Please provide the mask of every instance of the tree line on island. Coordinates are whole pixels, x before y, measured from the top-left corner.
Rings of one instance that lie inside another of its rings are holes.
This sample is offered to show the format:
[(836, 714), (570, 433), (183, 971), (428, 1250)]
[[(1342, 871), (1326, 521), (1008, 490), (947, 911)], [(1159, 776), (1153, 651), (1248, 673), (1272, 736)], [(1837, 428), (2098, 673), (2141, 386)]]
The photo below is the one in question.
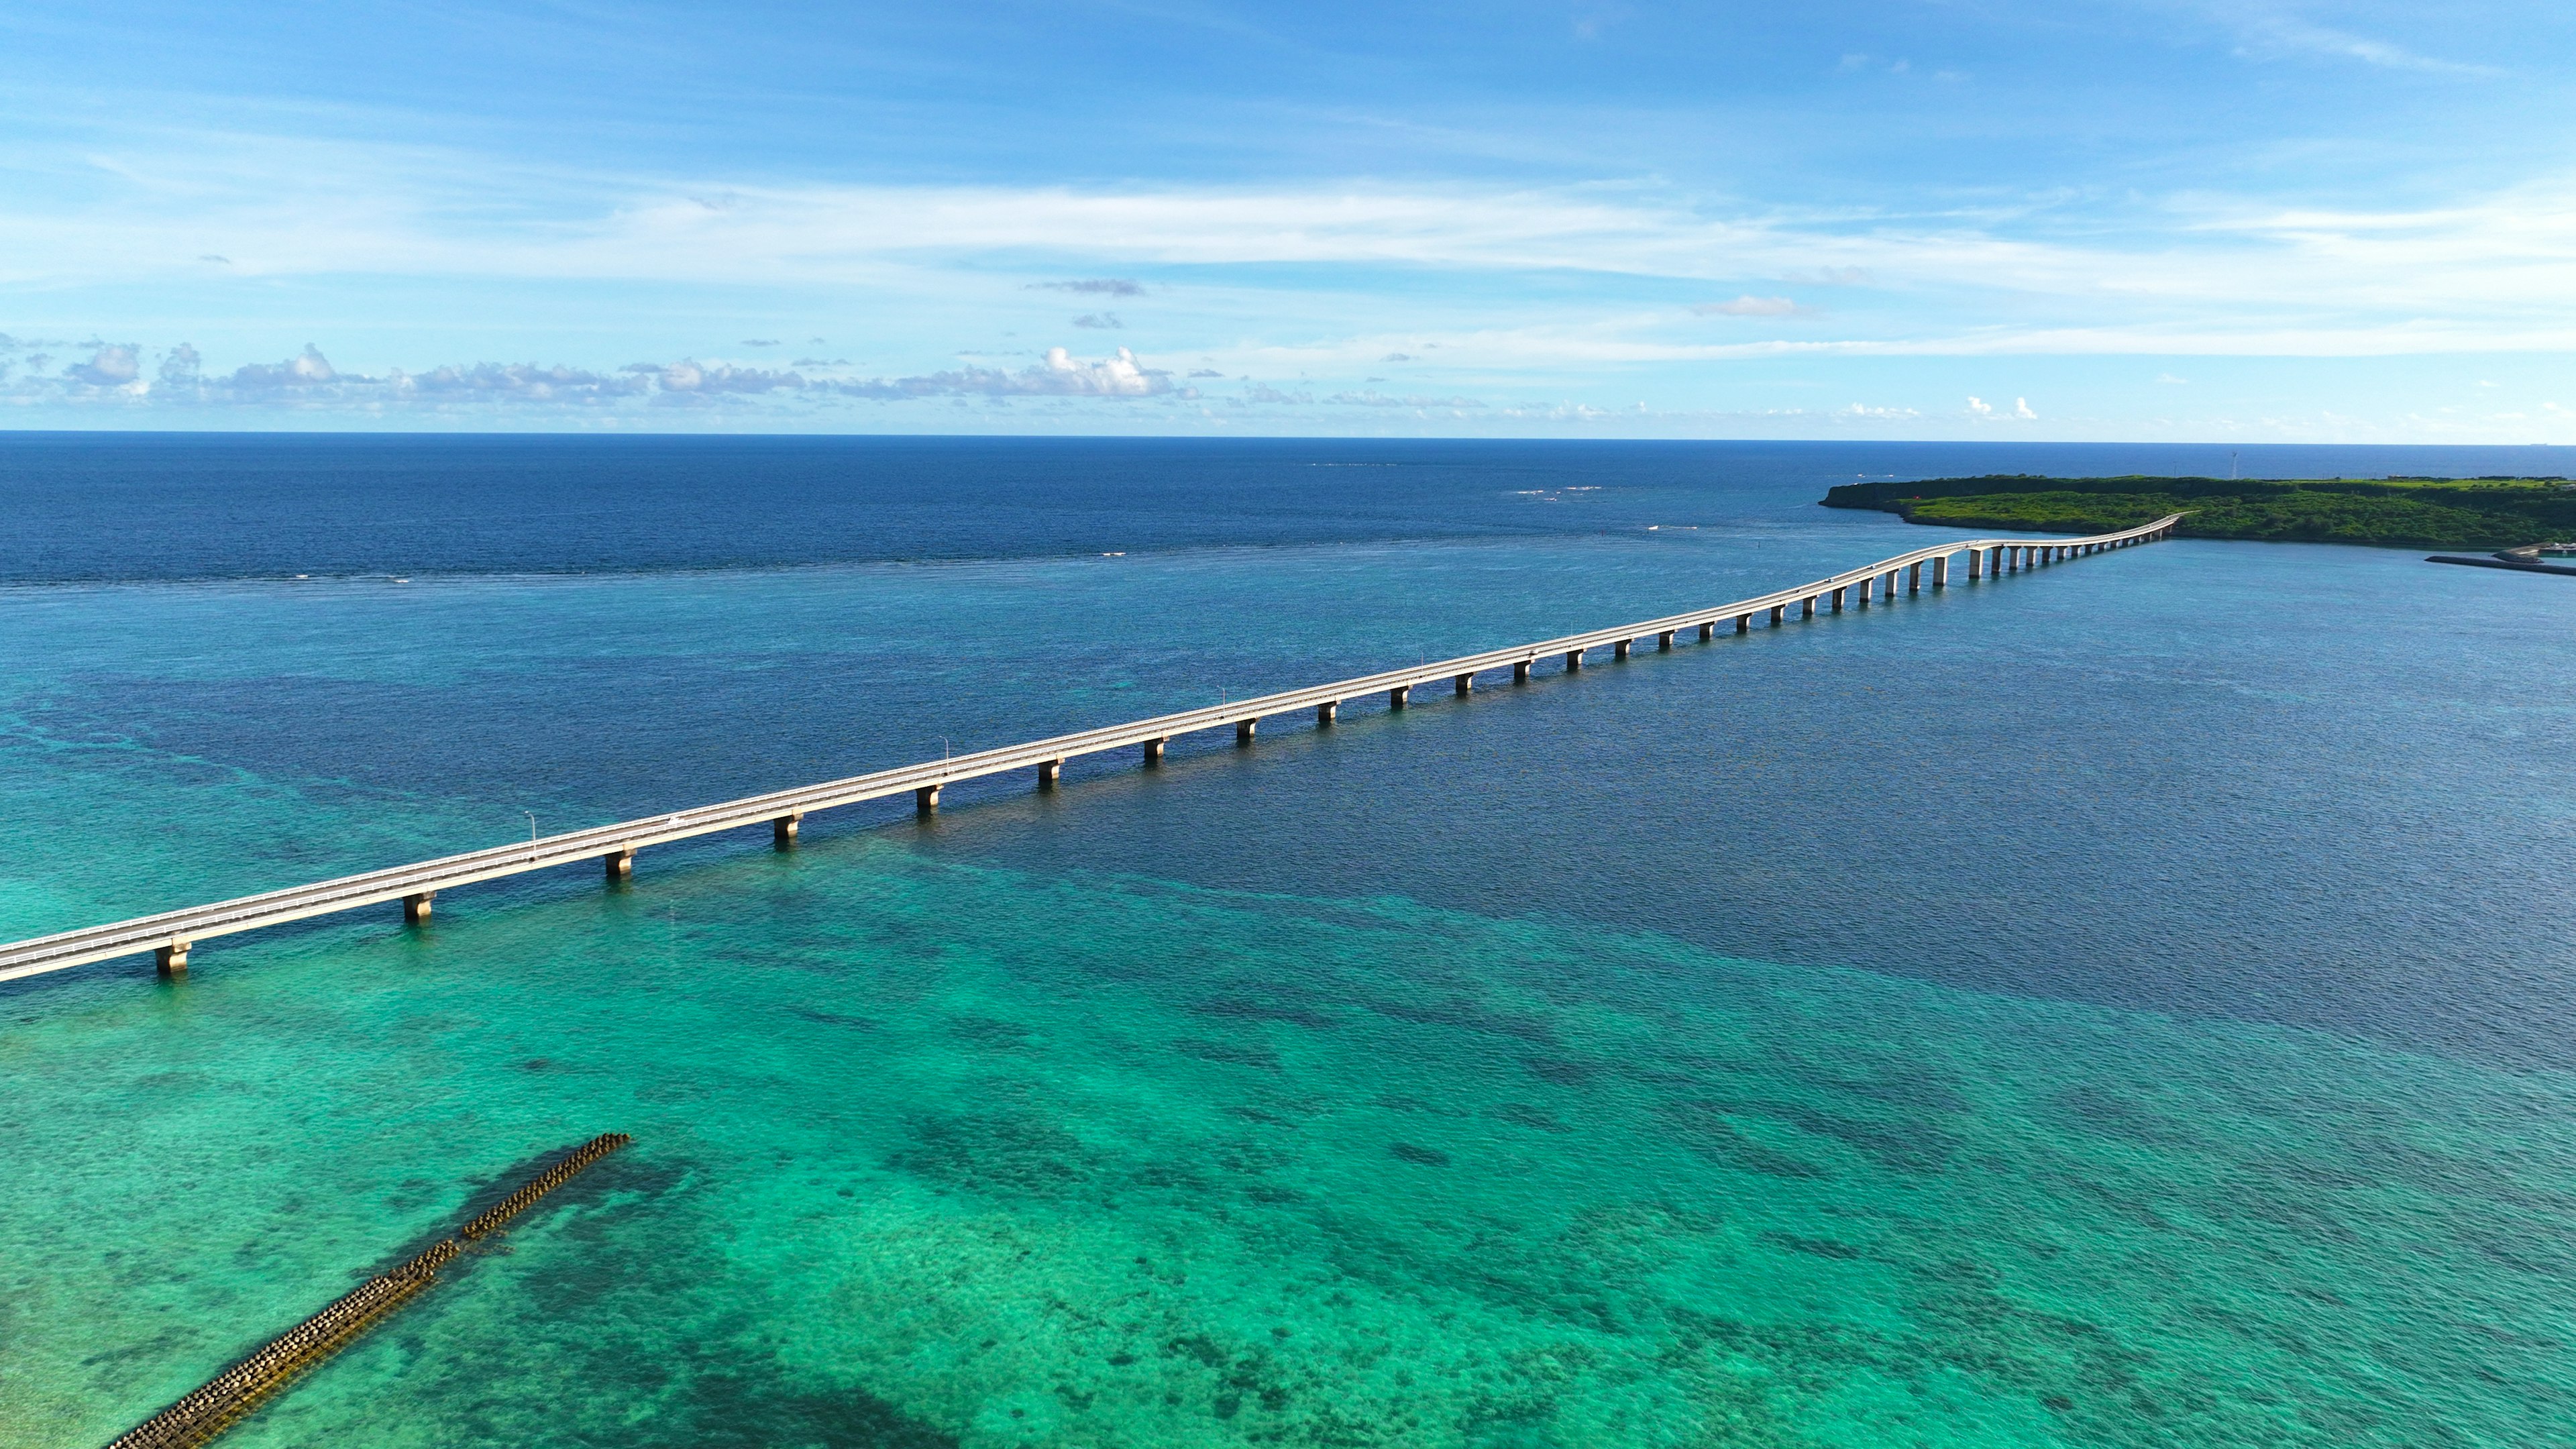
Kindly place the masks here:
[(1863, 482), (1830, 488), (1824, 506), (1892, 511), (1915, 523), (1987, 530), (2088, 534), (2117, 531), (2180, 511), (2179, 534), (2189, 537), (2413, 547), (2494, 549), (2576, 538), (2576, 484), (2559, 477), (2523, 477), (2258, 480), (2143, 476), (2060, 478), (2018, 473), (1904, 482)]

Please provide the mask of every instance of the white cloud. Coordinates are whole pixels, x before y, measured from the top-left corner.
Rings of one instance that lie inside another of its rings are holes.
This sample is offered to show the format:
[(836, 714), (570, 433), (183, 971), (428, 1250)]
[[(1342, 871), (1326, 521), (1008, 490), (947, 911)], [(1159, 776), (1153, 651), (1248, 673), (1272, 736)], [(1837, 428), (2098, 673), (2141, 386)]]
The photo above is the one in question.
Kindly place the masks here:
[(1967, 406), (1970, 413), (1979, 417), (1990, 417), (1993, 413), (1993, 406), (1972, 395), (1967, 398)]
[(2255, 9), (2250, 13), (2234, 8), (2221, 14), (2240, 25), (2246, 41), (2240, 55), (2287, 52), (2353, 61), (2379, 68), (2461, 76), (2491, 76), (2498, 73), (2491, 67), (2428, 57), (2388, 42), (2317, 24), (2295, 16)]
[(1814, 309), (1802, 305), (1787, 297), (1762, 297), (1746, 294), (1730, 301), (1694, 305), (1690, 310), (1699, 315), (1721, 315), (1741, 317), (1783, 317), (1811, 315)]
[[(1807, 285), (1870, 286), (1911, 321), (1880, 320), (1850, 343), (1896, 350), (2109, 350), (2156, 329), (2218, 339), (2221, 352), (2553, 349), (2576, 324), (2576, 176), (2484, 194), (2462, 205), (2403, 211), (2295, 209), (2207, 195), (2147, 200), (2118, 232), (2051, 233), (2034, 209), (1936, 215), (1781, 209), (1721, 203), (1642, 185), (1126, 189), (690, 185), (541, 175), (449, 153), (200, 138), (198, 154), (164, 137), (147, 162), (107, 154), (97, 165), (115, 184), (85, 200), (0, 211), (0, 280), (49, 289), (203, 277), (202, 255), (227, 255), (240, 277), (392, 276), (837, 289), (916, 296), (989, 290), (992, 267), (1094, 263), (1105, 274), (1024, 285), (1107, 297), (1145, 290), (1111, 269), (1133, 266), (1419, 268), (1502, 275), (1535, 270), (1705, 283), (1759, 274)], [(1964, 311), (2017, 319), (1982, 333), (1931, 322)], [(1239, 297), (1278, 296), (1276, 281), (1245, 281)], [(1774, 305), (1787, 299), (1751, 296), (1711, 306)]]
[(977, 367), (911, 377), (828, 383), (822, 385), (846, 396), (887, 399), (939, 396), (1032, 396), (1138, 398), (1174, 392), (1168, 371), (1145, 368), (1128, 348), (1119, 348), (1113, 356), (1094, 363), (1074, 358), (1062, 347), (1053, 347), (1038, 362), (1017, 372)]
[(103, 344), (97, 347), (90, 361), (83, 364), (75, 364), (65, 369), (65, 376), (88, 386), (114, 388), (135, 383), (139, 373), (138, 348), (133, 345), (115, 345)]
[(1144, 287), (1132, 279), (1112, 277), (1027, 284), (1030, 289), (1054, 290), (1080, 294), (1092, 294), (1119, 297), (1134, 297), (1144, 295)]
[(1329, 405), (1361, 406), (1375, 408), (1431, 408), (1464, 409), (1481, 408), (1486, 405), (1479, 400), (1466, 397), (1389, 396), (1370, 389), (1356, 392), (1343, 392), (1326, 397), (1323, 401)]
[(2037, 415), (2030, 407), (2026, 398), (2016, 398), (2016, 404), (2013, 416), (2018, 419), (2036, 419)]

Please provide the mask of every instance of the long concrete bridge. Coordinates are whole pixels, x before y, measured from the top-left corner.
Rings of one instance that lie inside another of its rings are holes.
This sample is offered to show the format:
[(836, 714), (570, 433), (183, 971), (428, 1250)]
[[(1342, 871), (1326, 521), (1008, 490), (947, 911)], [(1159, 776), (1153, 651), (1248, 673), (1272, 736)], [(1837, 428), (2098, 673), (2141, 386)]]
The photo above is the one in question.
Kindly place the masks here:
[(1686, 632), (1708, 642), (1722, 625), (1746, 634), (1758, 619), (1772, 627), (1848, 606), (1862, 609), (1922, 590), (1950, 584), (1954, 560), (1964, 555), (1973, 581), (2166, 538), (2181, 514), (2121, 532), (2074, 539), (1978, 539), (1944, 542), (1794, 588), (1669, 616), (913, 765), (35, 938), (0, 947), (0, 982), (149, 951), (163, 976), (183, 975), (194, 942), (372, 905), (401, 901), (406, 923), (422, 924), (440, 890), (590, 860), (603, 861), (610, 880), (626, 879), (639, 849), (768, 823), (779, 846), (791, 844), (806, 814), (911, 792), (921, 813), (935, 812), (944, 785), (1016, 770), (1033, 770), (1038, 788), (1053, 788), (1066, 760), (1134, 746), (1153, 765), (1174, 736), (1233, 727), (1238, 743), (1250, 743), (1260, 719), (1312, 710), (1319, 726), (1332, 724), (1341, 703), (1383, 692), (1392, 708), (1404, 709), (1414, 688), (1446, 682), (1462, 697), (1481, 673), (1509, 669), (1517, 684), (1542, 660), (1561, 659), (1566, 671), (1581, 669), (1589, 652), (1610, 647), (1623, 660), (1642, 639), (1668, 650)]

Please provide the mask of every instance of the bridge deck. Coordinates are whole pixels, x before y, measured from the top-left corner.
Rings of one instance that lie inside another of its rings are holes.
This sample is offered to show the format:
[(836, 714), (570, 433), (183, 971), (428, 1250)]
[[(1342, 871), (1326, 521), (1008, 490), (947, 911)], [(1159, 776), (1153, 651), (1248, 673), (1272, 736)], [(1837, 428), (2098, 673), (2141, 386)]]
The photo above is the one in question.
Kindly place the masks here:
[(1601, 629), (841, 779), (80, 929), (0, 946), (0, 982), (147, 951), (184, 970), (187, 949), (197, 941), (375, 904), (425, 897), (450, 888), (597, 858), (621, 858), (642, 847), (794, 818), (810, 813), (1024, 768), (1056, 766), (1069, 759), (1134, 745), (1153, 749), (1178, 736), (1480, 673), (1730, 621), (1743, 621), (1884, 579), (1892, 595), (1899, 572), (1964, 553), (1988, 555), (1999, 570), (2006, 558), (2070, 557), (2165, 538), (2181, 514), (2121, 532), (2074, 539), (1973, 539), (1940, 543), (1796, 587), (1652, 620)]

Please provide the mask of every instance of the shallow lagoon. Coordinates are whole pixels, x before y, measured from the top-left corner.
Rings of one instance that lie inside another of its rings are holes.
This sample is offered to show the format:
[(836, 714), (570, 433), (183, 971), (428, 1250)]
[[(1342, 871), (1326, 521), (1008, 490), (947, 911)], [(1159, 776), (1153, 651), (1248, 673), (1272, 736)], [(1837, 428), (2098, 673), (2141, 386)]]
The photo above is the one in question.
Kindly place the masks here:
[[(2568, 712), (2519, 686), (2556, 665), (2576, 594), (2379, 553), (2180, 543), (1415, 710), (1188, 750), (1159, 772), (1092, 766), (1054, 795), (959, 789), (939, 822), (817, 819), (793, 855), (751, 839), (648, 854), (630, 891), (565, 876), (446, 898), (426, 933), (360, 918), (206, 948), (183, 988), (112, 966), (0, 990), (0, 1443), (102, 1442), (555, 1148), (615, 1128), (639, 1140), (238, 1434), (244, 1444), (1899, 1444), (2532, 1443), (2576, 1420), (2576, 1144), (2567, 1074)], [(1699, 527), (811, 570), (25, 588), (0, 596), (12, 688), (0, 781), (0, 916), (19, 932), (503, 837), (530, 807), (553, 826), (914, 757), (933, 717), (975, 744), (1396, 658), (1416, 634), (1443, 652), (1803, 578), (1920, 538), (1886, 518), (1794, 513), (1784, 482), (1706, 497)]]

